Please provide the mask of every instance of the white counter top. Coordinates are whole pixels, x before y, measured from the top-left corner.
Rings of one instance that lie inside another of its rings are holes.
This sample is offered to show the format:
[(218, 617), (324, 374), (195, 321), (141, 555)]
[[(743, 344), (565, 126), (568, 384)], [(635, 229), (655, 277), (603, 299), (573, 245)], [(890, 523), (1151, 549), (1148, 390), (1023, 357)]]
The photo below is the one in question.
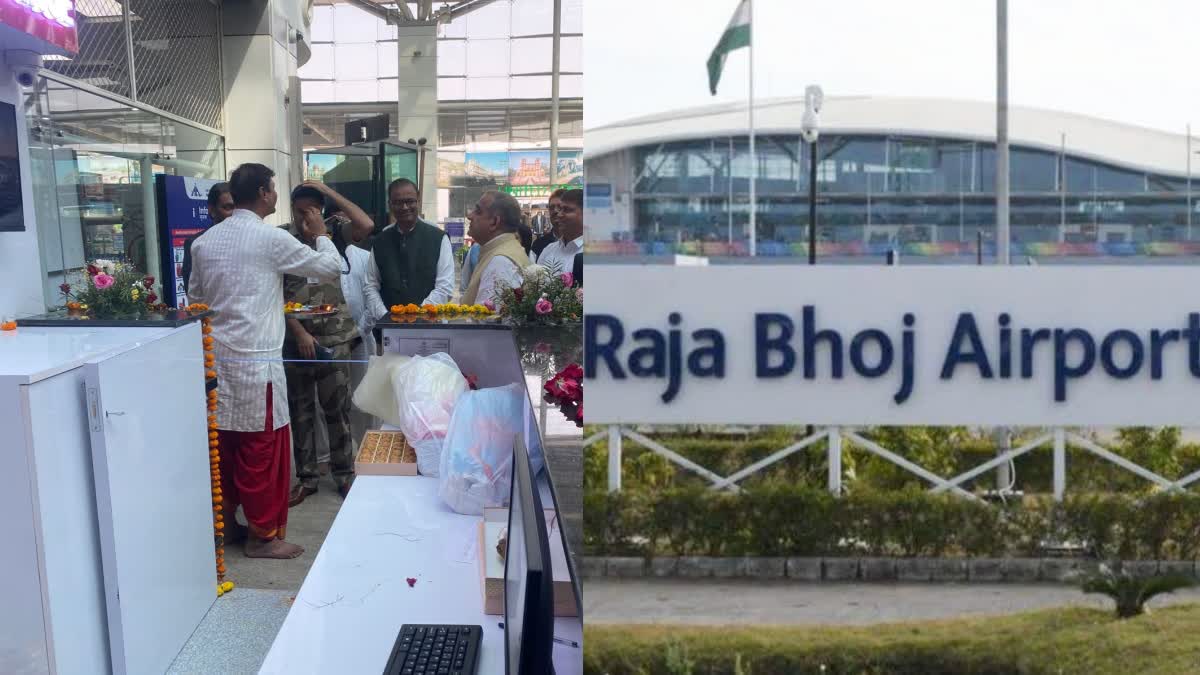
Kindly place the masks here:
[(44, 328), (22, 327), (14, 331), (0, 332), (0, 381), (9, 381), (18, 384), (30, 384), (71, 369), (99, 356), (123, 350), (136, 343), (168, 333), (172, 328)]
[[(483, 629), (478, 675), (495, 675), (504, 673), (504, 632), (500, 625), (504, 617), (484, 615), (477, 556), (478, 517), (460, 515), (449, 510), (437, 496), (437, 478), (360, 476), (342, 507), (260, 671), (290, 675), (299, 672), (382, 673), (402, 623), (438, 623), (482, 625)], [(582, 671), (582, 650), (556, 643), (553, 650), (557, 675), (571, 675)], [(582, 623), (579, 617), (555, 621), (555, 635), (582, 644)], [(417, 580), (410, 588), (407, 578)]]

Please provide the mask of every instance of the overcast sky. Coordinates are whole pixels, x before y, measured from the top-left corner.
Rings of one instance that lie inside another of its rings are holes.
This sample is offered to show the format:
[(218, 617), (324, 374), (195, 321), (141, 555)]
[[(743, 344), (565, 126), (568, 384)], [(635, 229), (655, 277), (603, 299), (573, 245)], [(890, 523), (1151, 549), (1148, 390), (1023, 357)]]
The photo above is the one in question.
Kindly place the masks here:
[[(806, 84), (821, 84), (827, 97), (853, 95), (915, 96), (995, 101), (995, 0), (754, 0), (755, 98), (802, 95)], [(1009, 0), (1009, 90), (1011, 103), (1069, 111), (1182, 133), (1189, 121), (1200, 136), (1200, 1), (1186, 0)], [(716, 102), (745, 101), (747, 94), (747, 50), (739, 50), (728, 59), (717, 96), (708, 95), (705, 62), (737, 5), (737, 0), (591, 0), (585, 4), (585, 128), (590, 128), (641, 115)]]

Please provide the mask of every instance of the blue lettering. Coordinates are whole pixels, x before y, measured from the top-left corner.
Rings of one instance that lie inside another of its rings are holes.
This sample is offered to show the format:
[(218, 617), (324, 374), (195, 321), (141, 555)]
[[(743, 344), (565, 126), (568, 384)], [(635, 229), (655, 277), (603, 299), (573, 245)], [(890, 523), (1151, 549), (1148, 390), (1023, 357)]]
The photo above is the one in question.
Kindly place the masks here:
[[(614, 379), (625, 379), (626, 376), (617, 357), (617, 352), (624, 340), (624, 331), (622, 323), (615, 316), (603, 314), (584, 314), (584, 346), (585, 376), (590, 379), (596, 378), (596, 361), (603, 359)], [(599, 328), (606, 328), (608, 332), (608, 340), (601, 343), (598, 337)]]
[(1165, 331), (1151, 330), (1151, 380), (1162, 380), (1163, 372), (1163, 352), (1166, 344), (1181, 340), (1181, 331), (1176, 329)]
[[(688, 358), (688, 369), (691, 374), (698, 377), (708, 377), (723, 378), (725, 374), (725, 344), (723, 336), (720, 332), (714, 329), (703, 329), (693, 332), (692, 337), (694, 341), (707, 340), (711, 344), (693, 349)], [(706, 366), (702, 360), (706, 358), (711, 361)]]
[[(756, 376), (760, 378), (787, 376), (795, 367), (796, 355), (789, 342), (794, 334), (794, 323), (786, 315), (775, 313), (761, 313), (755, 315), (756, 355)], [(771, 352), (780, 352), (783, 362), (777, 366), (771, 365)], [(779, 334), (774, 337), (770, 336), (773, 326), (779, 326)]]
[(841, 379), (843, 368), (842, 352), (843, 348), (841, 336), (834, 330), (816, 331), (815, 308), (811, 305), (805, 305), (802, 312), (803, 320), (803, 340), (804, 378), (813, 380), (816, 376), (816, 349), (819, 341), (827, 341), (831, 349), (831, 370), (833, 379)]
[[(978, 366), (980, 377), (984, 379), (990, 379), (994, 376), (983, 345), (972, 313), (960, 313), (951, 342), (951, 346), (944, 361), (941, 373), (941, 379), (947, 380), (952, 378), (956, 367), (960, 363), (973, 363)], [(970, 351), (964, 353), (964, 342), (969, 343)]]
[[(873, 379), (882, 376), (890, 369), (893, 359), (893, 347), (890, 339), (883, 331), (876, 329), (868, 329), (860, 332), (852, 339), (850, 347), (850, 361), (855, 371), (864, 377)], [(879, 362), (874, 366), (868, 366), (865, 361), (864, 354), (864, 346), (869, 341), (874, 341), (879, 345), (880, 353)]]
[[(1054, 329), (1054, 335), (1055, 374), (1054, 383), (1055, 401), (1061, 402), (1066, 400), (1066, 386), (1067, 380), (1085, 376), (1095, 364), (1096, 349), (1094, 339), (1085, 329)], [(1071, 342), (1077, 342), (1083, 350), (1083, 356), (1079, 363), (1072, 365), (1067, 364), (1067, 349)]]
[[(1101, 345), (1101, 363), (1106, 373), (1117, 379), (1128, 379), (1136, 375), (1140, 369), (1144, 360), (1144, 347), (1139, 337), (1132, 331), (1123, 329), (1114, 331), (1105, 337)], [(1115, 363), (1114, 354), (1115, 344), (1120, 341), (1128, 342), (1131, 351), (1130, 362), (1126, 367), (1122, 368)]]

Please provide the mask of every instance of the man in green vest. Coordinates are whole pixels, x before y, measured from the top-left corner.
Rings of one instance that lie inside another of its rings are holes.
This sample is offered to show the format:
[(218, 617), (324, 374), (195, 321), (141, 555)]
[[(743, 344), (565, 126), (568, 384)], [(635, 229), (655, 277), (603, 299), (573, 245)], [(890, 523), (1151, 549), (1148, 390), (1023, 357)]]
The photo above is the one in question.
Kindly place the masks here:
[(481, 304), (493, 300), (497, 291), (504, 287), (518, 287), (522, 281), (522, 271), (531, 265), (517, 233), (522, 222), (520, 206), (514, 197), (505, 193), (490, 191), (483, 194), (469, 216), (469, 235), (481, 245), (479, 262), (474, 269), (468, 286), (463, 293), (462, 304)]
[(454, 261), (449, 240), (444, 230), (419, 219), (421, 200), (414, 181), (402, 178), (392, 182), (388, 188), (389, 209), (395, 223), (382, 231), (374, 240), (366, 273), (365, 291), (368, 314), (378, 320), (387, 317), (393, 305), (444, 304), (450, 302), (454, 292)]

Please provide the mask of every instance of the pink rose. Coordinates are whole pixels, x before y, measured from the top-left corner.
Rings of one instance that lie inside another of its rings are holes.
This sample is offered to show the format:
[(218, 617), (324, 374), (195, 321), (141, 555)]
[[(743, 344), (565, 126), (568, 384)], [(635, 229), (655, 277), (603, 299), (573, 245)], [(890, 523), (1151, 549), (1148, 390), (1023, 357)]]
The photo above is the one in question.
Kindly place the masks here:
[(548, 314), (552, 311), (553, 307), (552, 303), (545, 298), (540, 298), (535, 305), (535, 311), (539, 314), (543, 315)]
[(94, 285), (97, 289), (102, 290), (109, 288), (114, 284), (114, 278), (109, 275), (102, 273), (95, 275), (93, 281)]
[(576, 296), (578, 301), (582, 303), (583, 301), (583, 289), (584, 288), (580, 287), (576, 289)]
[(560, 274), (560, 279), (564, 285), (564, 286), (569, 287), (573, 286), (574, 281), (573, 274), (568, 272)]
[(572, 379), (577, 380), (583, 379), (584, 373), (582, 367), (578, 364), (571, 363), (560, 373), (561, 376)]
[(489, 311), (493, 312), (497, 311), (494, 302), (491, 300), (486, 300), (483, 304)]

